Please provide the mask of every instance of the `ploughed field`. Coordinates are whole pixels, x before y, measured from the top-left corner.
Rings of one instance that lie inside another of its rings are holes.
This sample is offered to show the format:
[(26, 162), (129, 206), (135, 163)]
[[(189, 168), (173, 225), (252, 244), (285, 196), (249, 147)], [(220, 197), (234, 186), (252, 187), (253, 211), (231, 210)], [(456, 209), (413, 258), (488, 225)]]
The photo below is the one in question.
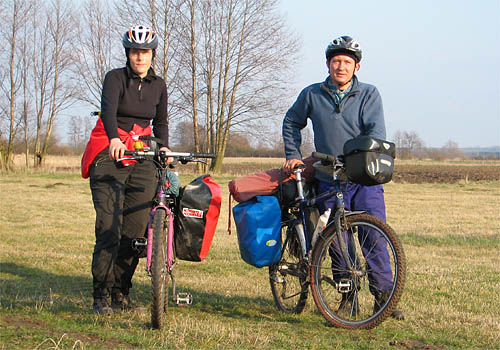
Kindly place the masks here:
[[(450, 161), (418, 161), (396, 160), (393, 181), (396, 183), (448, 183), (484, 181), (500, 181), (500, 161), (458, 161), (454, 162)], [(224, 174), (236, 177), (243, 176), (275, 168), (279, 168), (283, 163), (283, 159), (275, 158), (256, 158), (244, 159), (229, 158), (224, 160), (223, 171)]]
[(430, 165), (400, 164), (396, 163), (393, 177), (393, 181), (397, 183), (405, 182), (406, 183), (456, 183), (462, 181), (500, 181), (500, 164), (495, 165), (481, 164), (456, 165), (454, 164), (428, 164)]

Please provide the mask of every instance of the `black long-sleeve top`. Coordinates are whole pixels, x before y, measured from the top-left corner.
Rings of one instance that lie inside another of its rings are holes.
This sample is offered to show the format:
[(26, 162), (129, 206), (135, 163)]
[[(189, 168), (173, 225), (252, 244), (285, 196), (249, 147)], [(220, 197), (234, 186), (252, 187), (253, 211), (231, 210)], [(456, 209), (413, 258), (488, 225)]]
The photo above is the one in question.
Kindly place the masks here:
[(131, 70), (129, 66), (112, 70), (107, 73), (104, 80), (101, 99), (101, 118), (108, 137), (110, 139), (119, 137), (117, 127), (129, 132), (135, 123), (143, 128), (148, 126), (152, 119), (153, 131), (154, 135), (164, 141), (163, 145), (168, 147), (167, 91), (165, 83), (163, 79), (155, 74), (152, 69), (149, 70), (147, 76), (142, 79)]

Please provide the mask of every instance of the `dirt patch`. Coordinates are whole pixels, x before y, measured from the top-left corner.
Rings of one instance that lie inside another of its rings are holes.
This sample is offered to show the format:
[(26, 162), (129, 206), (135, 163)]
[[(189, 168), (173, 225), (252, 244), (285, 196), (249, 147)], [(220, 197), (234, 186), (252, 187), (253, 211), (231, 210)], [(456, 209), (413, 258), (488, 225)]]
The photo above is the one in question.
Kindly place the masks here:
[(129, 344), (124, 343), (116, 339), (112, 338), (103, 339), (97, 335), (72, 332), (65, 332), (62, 334), (55, 332), (51, 326), (41, 321), (19, 315), (2, 315), (2, 327), (9, 328), (27, 328), (38, 329), (46, 331), (47, 337), (44, 341), (44, 344), (51, 344), (63, 341), (66, 343), (71, 343), (75, 349), (85, 348), (85, 344), (92, 344), (92, 346), (98, 346), (104, 349), (134, 349), (135, 347)]
[(406, 183), (456, 183), (462, 181), (500, 181), (500, 166), (488, 165), (473, 166), (453, 165), (400, 165), (396, 164), (393, 176), (393, 181), (397, 183), (405, 182)]
[(438, 347), (434, 345), (425, 343), (425, 342), (417, 340), (408, 340), (406, 341), (394, 341), (389, 343), (389, 345), (395, 347), (404, 349), (415, 350), (442, 350), (445, 348), (441, 347)]

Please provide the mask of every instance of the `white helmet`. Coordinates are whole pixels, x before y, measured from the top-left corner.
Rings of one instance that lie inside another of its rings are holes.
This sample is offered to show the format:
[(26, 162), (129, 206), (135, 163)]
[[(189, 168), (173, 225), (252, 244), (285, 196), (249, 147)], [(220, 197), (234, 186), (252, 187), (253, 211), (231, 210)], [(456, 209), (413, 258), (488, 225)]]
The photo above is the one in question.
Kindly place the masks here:
[(123, 36), (122, 42), (125, 49), (135, 48), (140, 49), (150, 49), (155, 50), (158, 45), (158, 38), (155, 32), (151, 28), (144, 26), (140, 25), (130, 27), (129, 29)]

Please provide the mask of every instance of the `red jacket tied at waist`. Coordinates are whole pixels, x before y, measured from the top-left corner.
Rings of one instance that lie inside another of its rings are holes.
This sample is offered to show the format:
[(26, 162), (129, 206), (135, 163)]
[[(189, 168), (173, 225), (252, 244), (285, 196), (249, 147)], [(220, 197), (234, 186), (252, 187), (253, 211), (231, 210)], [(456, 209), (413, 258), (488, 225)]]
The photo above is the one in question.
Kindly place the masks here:
[[(99, 118), (90, 136), (90, 138), (82, 157), (81, 164), (81, 173), (83, 178), (89, 178), (89, 169), (91, 164), (99, 153), (109, 146), (109, 140), (105, 130), (101, 119)], [(118, 127), (118, 131), (121, 141), (123, 141), (128, 150), (134, 150), (133, 144), (137, 140), (139, 136), (152, 135), (151, 125), (145, 128), (143, 128), (135, 124), (130, 132), (126, 132)], [(134, 163), (137, 161), (131, 160), (121, 162), (125, 165), (129, 165)]]

